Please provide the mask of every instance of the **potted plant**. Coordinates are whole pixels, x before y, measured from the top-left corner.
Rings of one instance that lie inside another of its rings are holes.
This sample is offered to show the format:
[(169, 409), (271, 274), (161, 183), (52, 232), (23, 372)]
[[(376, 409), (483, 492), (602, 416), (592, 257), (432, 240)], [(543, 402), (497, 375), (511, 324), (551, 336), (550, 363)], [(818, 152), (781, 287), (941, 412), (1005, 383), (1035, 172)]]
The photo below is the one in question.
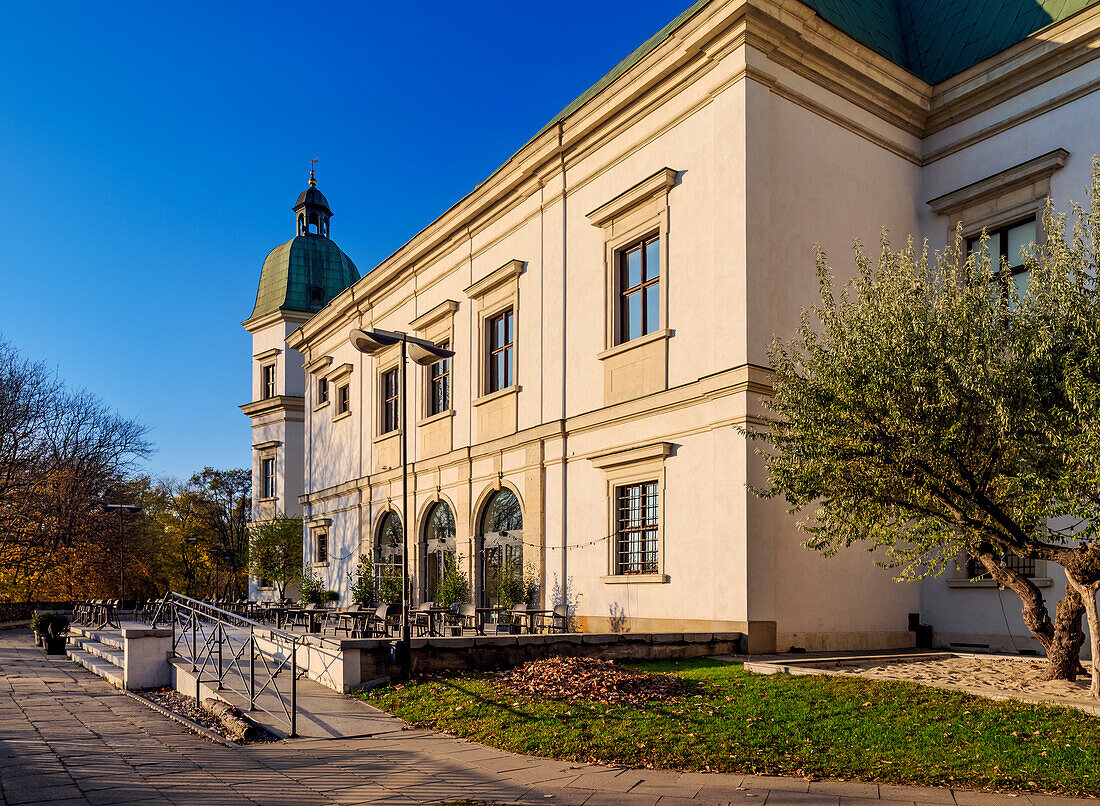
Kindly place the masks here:
[(49, 614), (41, 611), (36, 611), (31, 617), (30, 625), (35, 641), (36, 645), (40, 647), (44, 645), (44, 636), (45, 626), (44, 617)]
[(43, 626), (43, 635), (46, 655), (65, 655), (66, 638), (69, 627), (69, 620), (66, 616), (56, 613), (45, 613), (39, 623)]

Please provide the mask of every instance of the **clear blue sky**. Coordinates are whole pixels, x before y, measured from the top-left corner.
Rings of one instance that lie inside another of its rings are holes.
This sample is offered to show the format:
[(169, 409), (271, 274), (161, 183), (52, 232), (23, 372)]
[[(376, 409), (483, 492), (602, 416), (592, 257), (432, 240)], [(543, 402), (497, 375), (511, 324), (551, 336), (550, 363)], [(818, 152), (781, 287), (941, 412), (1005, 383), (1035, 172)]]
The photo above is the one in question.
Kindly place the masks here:
[(70, 384), (90, 389), (124, 414), (150, 425), (157, 450), (147, 469), (154, 474), (186, 477), (204, 466), (248, 466), (251, 432), (238, 406), (250, 399), (250, 338), (240, 325), (252, 310), (260, 268), (267, 251), (295, 234), (291, 205), (306, 183), (309, 159), (316, 157), (319, 186), (333, 207), (332, 237), (365, 273), (495, 170), (554, 115), (689, 4), (690, 0), (539, 0), (463, 3), (421, 3), (24, 3), (5, 15), (0, 31), (0, 216), (7, 236), (0, 259), (0, 333), (30, 357), (46, 361)]

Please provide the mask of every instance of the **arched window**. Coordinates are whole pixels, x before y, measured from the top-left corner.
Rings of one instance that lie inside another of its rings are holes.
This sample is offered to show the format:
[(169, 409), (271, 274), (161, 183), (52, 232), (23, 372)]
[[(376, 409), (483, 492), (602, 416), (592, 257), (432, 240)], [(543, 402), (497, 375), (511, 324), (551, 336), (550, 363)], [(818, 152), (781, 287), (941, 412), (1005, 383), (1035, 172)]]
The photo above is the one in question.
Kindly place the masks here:
[[(516, 603), (515, 582), (522, 586), (523, 564), (523, 544), (522, 539), (523, 515), (519, 500), (511, 490), (504, 488), (492, 495), (487, 503), (481, 516), (479, 545), (480, 555), (481, 601), (483, 607), (496, 607)], [(511, 582), (510, 591), (501, 588)]]
[(400, 517), (396, 512), (390, 511), (382, 519), (376, 536), (374, 561), (380, 600), (393, 605), (402, 601), (402, 576), (404, 541), (403, 531)]
[(423, 593), (425, 601), (437, 601), (439, 585), (443, 577), (448, 561), (455, 561), (455, 537), (456, 531), (454, 515), (447, 503), (441, 501), (432, 507), (425, 526), (424, 539), (425, 572)]

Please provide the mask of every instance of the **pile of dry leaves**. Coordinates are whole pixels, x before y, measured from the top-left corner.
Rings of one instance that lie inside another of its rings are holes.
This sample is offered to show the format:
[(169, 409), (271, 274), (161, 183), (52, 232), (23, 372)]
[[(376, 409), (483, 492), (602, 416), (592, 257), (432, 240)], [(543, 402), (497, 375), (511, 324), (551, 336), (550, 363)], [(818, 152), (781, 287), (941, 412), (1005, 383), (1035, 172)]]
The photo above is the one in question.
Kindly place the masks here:
[(615, 665), (612, 661), (589, 658), (553, 657), (526, 663), (501, 675), (502, 684), (514, 692), (567, 701), (590, 700), (607, 704), (642, 705), (654, 699), (667, 700), (692, 692), (686, 681), (676, 677), (628, 669)]

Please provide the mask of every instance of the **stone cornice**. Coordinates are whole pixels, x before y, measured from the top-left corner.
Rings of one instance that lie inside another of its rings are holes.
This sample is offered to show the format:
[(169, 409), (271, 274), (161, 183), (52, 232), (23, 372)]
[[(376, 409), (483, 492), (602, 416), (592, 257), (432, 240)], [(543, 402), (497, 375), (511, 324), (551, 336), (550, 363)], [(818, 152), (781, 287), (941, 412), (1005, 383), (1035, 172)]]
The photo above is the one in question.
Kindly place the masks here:
[(666, 193), (675, 184), (678, 171), (665, 167), (635, 185), (587, 214), (585, 215), (594, 226), (603, 227), (619, 216), (661, 194)]
[(589, 459), (594, 467), (603, 470), (665, 458), (672, 454), (673, 443), (660, 441), (648, 444), (625, 446), (585, 457)]
[(314, 314), (280, 309), (254, 319), (248, 319), (241, 323), (248, 332), (253, 334), (272, 325), (283, 322), (301, 325), (308, 321)]
[(498, 287), (522, 274), (524, 270), (525, 262), (517, 259), (513, 259), (471, 285), (464, 289), (464, 293), (471, 299), (479, 298)]
[(275, 412), (304, 412), (304, 397), (298, 396), (279, 395), (273, 397), (244, 404), (239, 407), (243, 413), (251, 418), (255, 418), (267, 414)]
[(409, 326), (414, 330), (421, 330), (448, 316), (452, 316), (457, 311), (459, 304), (457, 301), (448, 299), (421, 315), (411, 321)]
[(1057, 170), (1063, 167), (1069, 154), (1065, 149), (1059, 148), (926, 202), (935, 214), (949, 216), (964, 209), (996, 197), (1005, 195), (1022, 186), (1031, 184), (1037, 180), (1048, 179)]

